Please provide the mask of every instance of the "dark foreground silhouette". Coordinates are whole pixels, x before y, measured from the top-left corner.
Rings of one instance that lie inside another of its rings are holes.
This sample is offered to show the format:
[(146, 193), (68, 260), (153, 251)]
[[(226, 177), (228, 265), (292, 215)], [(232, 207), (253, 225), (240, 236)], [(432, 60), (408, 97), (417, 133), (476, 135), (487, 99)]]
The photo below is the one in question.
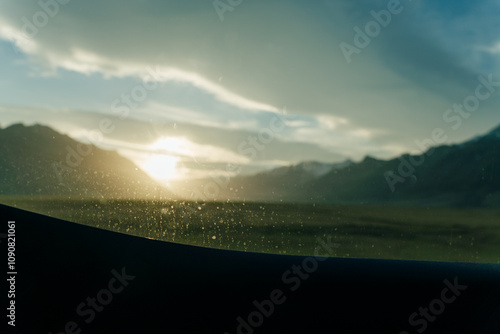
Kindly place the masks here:
[[(62, 221), (0, 205), (2, 219), (0, 247), (7, 263), (7, 221), (15, 221), (16, 248), (15, 327), (7, 325), (9, 318), (3, 317), (3, 325), (12, 333), (285, 333), (467, 333), (498, 333), (500, 326), (500, 264), (455, 263), (309, 257), (260, 254), (202, 248), (146, 239)], [(325, 256), (334, 245), (326, 239), (318, 243), (318, 254)], [(3, 310), (8, 306), (7, 294), (3, 292)], [(10, 277), (4, 269), (4, 281)]]

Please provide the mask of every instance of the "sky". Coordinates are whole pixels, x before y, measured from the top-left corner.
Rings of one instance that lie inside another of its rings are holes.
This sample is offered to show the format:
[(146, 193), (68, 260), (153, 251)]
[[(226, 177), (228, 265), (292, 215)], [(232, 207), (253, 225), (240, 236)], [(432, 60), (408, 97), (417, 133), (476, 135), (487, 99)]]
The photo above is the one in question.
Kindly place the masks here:
[[(446, 136), (444, 144), (457, 143), (486, 132), (499, 125), (500, 55), (500, 1), (335, 0), (312, 1), (290, 0), (196, 0), (184, 1), (162, 0), (123, 1), (67, 0), (25, 1), (4, 0), (0, 5), (0, 120), (2, 127), (18, 122), (47, 125), (78, 140), (90, 142), (102, 148), (116, 150), (161, 182), (207, 177), (227, 172), (229, 166), (238, 165), (242, 169), (231, 169), (232, 175), (247, 174), (306, 161), (339, 162), (349, 159), (357, 161), (369, 155), (383, 160), (407, 152), (418, 153), (423, 149), (415, 143), (432, 137), (433, 129), (442, 128)], [(452, 106), (467, 104), (471, 111), (459, 111)], [(480, 84), (481, 101), (474, 97)]]

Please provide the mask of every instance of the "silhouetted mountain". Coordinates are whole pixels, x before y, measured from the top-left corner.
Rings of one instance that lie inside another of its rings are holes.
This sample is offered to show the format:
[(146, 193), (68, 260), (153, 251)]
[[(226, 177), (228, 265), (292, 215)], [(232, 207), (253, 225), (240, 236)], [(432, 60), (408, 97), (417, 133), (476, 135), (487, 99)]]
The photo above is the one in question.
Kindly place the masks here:
[[(230, 179), (186, 181), (184, 194), (197, 187), (196, 193), (206, 195), (194, 199), (253, 201), (378, 204), (480, 206), (500, 206), (500, 126), (488, 133), (460, 144), (435, 147), (420, 155), (405, 155), (389, 160), (379, 160), (369, 156), (357, 164), (351, 161), (335, 164), (316, 162), (306, 162), (291, 166), (278, 168), (251, 176), (238, 176)], [(80, 143), (45, 126), (37, 125), (27, 127), (19, 123), (0, 130), (0, 195), (72, 197), (165, 199), (172, 197), (171, 193), (151, 179), (131, 162), (115, 152)]]
[[(312, 161), (305, 162), (290, 166), (277, 168), (270, 171), (262, 172), (253, 176), (243, 177), (237, 177), (232, 180), (229, 188), (240, 189), (238, 199), (247, 199), (269, 201), (304, 201), (302, 190), (309, 184), (329, 173), (350, 166), (353, 162), (349, 160), (341, 163), (331, 164)], [(231, 195), (225, 188), (220, 194)], [(296, 196), (298, 191), (302, 194)]]
[(500, 137), (500, 126), (498, 126), (498, 127), (492, 130), (488, 135), (498, 137)]
[(27, 126), (16, 124), (0, 130), (0, 195), (69, 197), (76, 198), (152, 198), (169, 197), (170, 193), (157, 184), (131, 162), (113, 151), (102, 150), (93, 145), (82, 144), (45, 126), (39, 125)]
[[(406, 154), (391, 160), (380, 160), (369, 157), (358, 163), (347, 162), (345, 166), (340, 165), (327, 171), (321, 163), (314, 163), (313, 172), (308, 172), (305, 164), (281, 168), (247, 177), (242, 176), (231, 179), (227, 185), (219, 185), (220, 191), (215, 198), (221, 200), (274, 201), (334, 203), (379, 204), (470, 206), (487, 206), (491, 207), (500, 205), (500, 126), (485, 135), (477, 137), (461, 144), (435, 147), (420, 155), (410, 155)], [(209, 179), (197, 184), (208, 184)]]

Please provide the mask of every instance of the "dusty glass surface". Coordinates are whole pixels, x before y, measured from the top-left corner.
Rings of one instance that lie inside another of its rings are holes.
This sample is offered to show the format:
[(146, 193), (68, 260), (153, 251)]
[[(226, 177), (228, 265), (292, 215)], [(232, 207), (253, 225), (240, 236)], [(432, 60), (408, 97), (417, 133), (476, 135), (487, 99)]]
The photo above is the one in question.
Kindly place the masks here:
[(284, 254), (313, 255), (325, 239), (334, 246), (328, 256), (500, 263), (500, 118), (498, 114), (500, 82), (499, 4), (494, 1), (286, 1), (243, 1), (54, 2), (47, 3), (6, 1), (0, 17), (0, 203), (91, 226), (149, 238), (217, 248)]

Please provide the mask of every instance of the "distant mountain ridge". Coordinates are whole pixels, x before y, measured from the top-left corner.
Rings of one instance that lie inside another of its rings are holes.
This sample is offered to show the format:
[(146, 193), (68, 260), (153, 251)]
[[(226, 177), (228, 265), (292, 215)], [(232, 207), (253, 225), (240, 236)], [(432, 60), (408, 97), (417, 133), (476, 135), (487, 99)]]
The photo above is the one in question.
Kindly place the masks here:
[[(214, 193), (212, 187), (208, 196), (198, 198), (184, 197), (196, 200), (297, 202), (387, 205), (432, 205), (487, 207), (500, 207), (500, 126), (485, 134), (456, 145), (446, 145), (430, 148), (427, 152), (417, 155), (406, 154), (390, 160), (381, 160), (368, 156), (356, 163), (349, 160), (335, 164), (310, 161), (286, 167), (282, 167), (249, 176), (237, 176), (228, 180), (219, 180)], [(103, 150), (91, 145), (85, 145), (42, 125), (25, 126), (21, 124), (16, 124), (0, 130), (0, 196), (47, 196), (73, 198), (109, 198), (164, 199), (174, 198), (171, 192), (158, 184), (131, 162), (115, 152)], [(195, 188), (202, 189), (198, 193), (207, 193), (204, 188), (213, 179), (183, 181), (185, 195)]]
[[(500, 207), (500, 126), (485, 134), (458, 145), (444, 145), (431, 148), (426, 152), (419, 155), (405, 154), (392, 160), (381, 160), (368, 156), (360, 162), (356, 163), (349, 161), (327, 170), (328, 163), (310, 162), (287, 167), (283, 167), (251, 176), (239, 176), (230, 180), (227, 185), (221, 186), (217, 195), (207, 198), (221, 200), (291, 202), (300, 202), (390, 205), (472, 206)], [(191, 185), (199, 187), (210, 183), (208, 179)], [(312, 167), (308, 172), (307, 163)]]
[(80, 143), (65, 135), (60, 134), (49, 127), (41, 125), (26, 126), (22, 124), (15, 124), (0, 130), (0, 195), (9, 196), (45, 196), (75, 198), (164, 198), (171, 197), (170, 193), (154, 181), (146, 174), (132, 163), (115, 152), (103, 150), (95, 146)]
[(314, 161), (308, 161), (297, 164), (291, 166), (281, 167), (258, 173), (257, 175), (264, 176), (271, 176), (279, 178), (279, 177), (292, 174), (303, 182), (305, 182), (315, 178), (320, 177), (327, 174), (333, 170), (337, 170), (348, 166), (353, 163), (350, 159), (340, 163), (326, 163)]
[(489, 132), (488, 136), (489, 135), (499, 137), (500, 137), (500, 126), (498, 126), (498, 127)]

